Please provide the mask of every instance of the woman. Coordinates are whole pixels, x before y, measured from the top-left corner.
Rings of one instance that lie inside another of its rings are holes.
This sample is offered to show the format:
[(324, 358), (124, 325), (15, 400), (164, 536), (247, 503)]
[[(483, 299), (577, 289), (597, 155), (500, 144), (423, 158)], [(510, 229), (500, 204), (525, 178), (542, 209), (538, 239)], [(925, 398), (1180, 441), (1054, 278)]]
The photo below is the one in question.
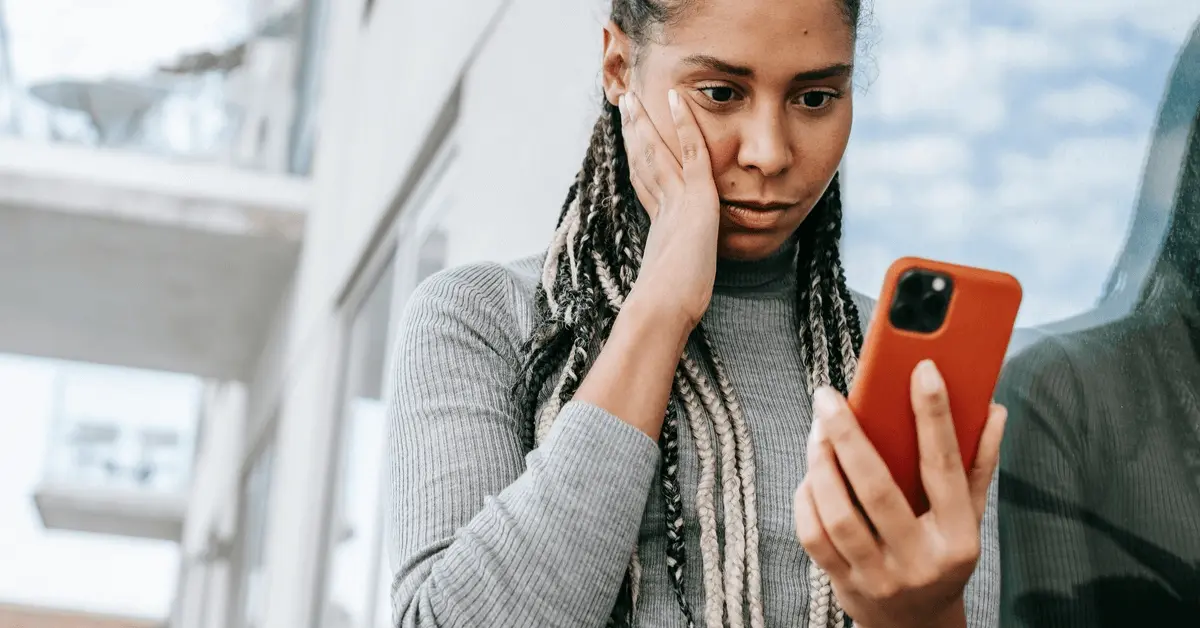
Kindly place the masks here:
[(994, 523), (981, 527), (1003, 424), (1003, 410), (993, 411), (976, 468), (964, 473), (937, 370), (928, 364), (913, 378), (925, 476), (934, 511), (916, 519), (844, 403), (870, 302), (847, 289), (838, 254), (842, 212), (836, 174), (851, 127), (851, 80), (860, 9), (858, 0), (615, 0), (603, 40), (604, 109), (546, 255), (506, 265), (480, 264), (443, 272), (417, 290), (402, 322), (393, 395), (395, 612), (402, 626), (810, 625), (923, 626), (994, 625), (998, 591)]

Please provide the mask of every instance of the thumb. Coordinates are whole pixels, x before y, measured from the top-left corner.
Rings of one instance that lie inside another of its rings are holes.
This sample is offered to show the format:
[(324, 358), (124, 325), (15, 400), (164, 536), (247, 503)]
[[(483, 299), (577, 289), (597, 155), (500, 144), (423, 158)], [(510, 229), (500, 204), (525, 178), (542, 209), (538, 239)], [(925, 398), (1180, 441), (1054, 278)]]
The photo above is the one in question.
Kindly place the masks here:
[(668, 91), (668, 100), (680, 145), (681, 162), (684, 182), (689, 187), (694, 183), (703, 183), (712, 186), (712, 172), (710, 158), (705, 141), (692, 112), (689, 106), (675, 89)]

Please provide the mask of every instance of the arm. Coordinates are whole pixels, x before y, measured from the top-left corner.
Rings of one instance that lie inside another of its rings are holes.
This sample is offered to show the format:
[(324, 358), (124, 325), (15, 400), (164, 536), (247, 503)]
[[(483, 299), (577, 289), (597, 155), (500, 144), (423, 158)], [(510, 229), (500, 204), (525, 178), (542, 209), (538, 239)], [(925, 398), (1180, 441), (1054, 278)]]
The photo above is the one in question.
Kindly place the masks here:
[(1092, 577), (1086, 527), (1076, 516), (1078, 509), (1087, 506), (1085, 449), (1087, 410), (1086, 401), (1066, 350), (1054, 339), (1035, 346), (1008, 365), (997, 389), (997, 400), (1008, 407), (1010, 415), (1001, 456), (999, 531), (1004, 560), (1001, 606), (1005, 626), (1039, 627), (1060, 626), (1092, 626), (1100, 624), (1090, 599), (1067, 600)]
[(392, 507), (391, 536), (395, 575), (393, 603), (399, 626), (602, 626), (610, 613), (632, 551), (658, 460), (657, 444), (636, 428), (591, 403), (575, 401), (565, 405), (544, 445), (525, 456), (510, 393), (519, 363), (509, 277), (496, 266), (464, 268), (434, 276), (417, 290), (401, 322), (391, 390)]

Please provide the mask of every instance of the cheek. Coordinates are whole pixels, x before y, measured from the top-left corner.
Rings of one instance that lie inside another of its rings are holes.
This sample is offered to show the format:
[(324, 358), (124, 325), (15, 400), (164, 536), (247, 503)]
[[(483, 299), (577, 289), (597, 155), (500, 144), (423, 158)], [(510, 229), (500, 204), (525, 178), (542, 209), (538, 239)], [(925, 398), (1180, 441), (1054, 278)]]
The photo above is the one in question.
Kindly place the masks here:
[(702, 117), (699, 122), (710, 156), (714, 176), (719, 179), (725, 174), (735, 172), (738, 168), (738, 152), (740, 144), (740, 139), (738, 131), (734, 126), (721, 119), (706, 119)]

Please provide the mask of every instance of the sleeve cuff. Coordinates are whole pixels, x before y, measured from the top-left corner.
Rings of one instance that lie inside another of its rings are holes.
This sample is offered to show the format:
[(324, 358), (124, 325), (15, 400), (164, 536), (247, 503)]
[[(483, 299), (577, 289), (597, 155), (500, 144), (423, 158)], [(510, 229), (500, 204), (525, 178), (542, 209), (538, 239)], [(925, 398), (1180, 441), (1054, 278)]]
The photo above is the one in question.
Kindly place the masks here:
[(640, 513), (657, 470), (660, 455), (658, 444), (646, 434), (603, 409), (587, 402), (571, 401), (564, 406), (540, 448), (543, 452), (543, 465), (557, 477), (567, 480), (563, 488), (573, 491), (585, 491), (606, 502), (606, 507), (619, 509), (626, 504)]

